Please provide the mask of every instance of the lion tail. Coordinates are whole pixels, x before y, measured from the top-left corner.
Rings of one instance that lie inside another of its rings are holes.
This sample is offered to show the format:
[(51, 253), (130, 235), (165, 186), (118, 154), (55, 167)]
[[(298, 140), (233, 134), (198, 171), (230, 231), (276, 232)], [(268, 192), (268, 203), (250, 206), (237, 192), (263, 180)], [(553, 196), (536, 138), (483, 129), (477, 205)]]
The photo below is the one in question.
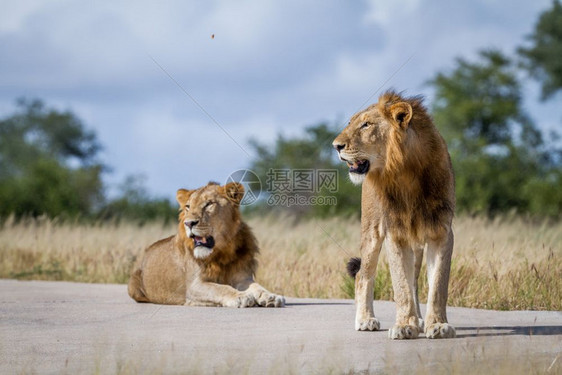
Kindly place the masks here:
[(348, 261), (347, 266), (347, 273), (353, 278), (355, 278), (357, 273), (359, 272), (361, 265), (361, 258), (353, 257)]

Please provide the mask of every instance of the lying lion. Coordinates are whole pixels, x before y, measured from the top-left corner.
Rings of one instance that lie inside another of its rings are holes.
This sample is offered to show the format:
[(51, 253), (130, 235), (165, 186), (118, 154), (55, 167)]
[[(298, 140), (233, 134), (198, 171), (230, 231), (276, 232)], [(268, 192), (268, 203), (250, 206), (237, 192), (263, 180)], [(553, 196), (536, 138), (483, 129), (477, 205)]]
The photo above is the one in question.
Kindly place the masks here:
[(341, 160), (348, 163), (350, 177), (353, 182), (362, 184), (361, 223), (361, 259), (352, 259), (349, 265), (350, 274), (355, 277), (356, 314), (355, 325), (356, 330), (379, 330), (381, 325), (373, 313), (373, 281), (382, 244), (386, 240), (386, 247), (397, 309), (395, 325), (388, 330), (391, 339), (408, 339), (417, 337), (424, 328), (419, 306), (417, 282), (421, 267), (423, 251), (427, 246), (427, 269), (429, 289), (425, 322), (425, 333), (428, 338), (442, 338), (455, 337), (455, 330), (447, 321), (446, 309), (449, 277), (454, 238), (451, 226), (455, 208), (454, 179), (450, 158), (446, 145), (430, 118), (419, 97), (406, 98), (393, 92), (386, 92), (377, 103), (354, 115), (347, 126), (333, 142)]
[(253, 306), (276, 307), (284, 307), (285, 299), (281, 296), (271, 293), (253, 280), (257, 265), (256, 256), (259, 251), (256, 240), (249, 226), (241, 220), (239, 205), (244, 193), (244, 187), (238, 183), (230, 183), (224, 186), (209, 182), (207, 186), (191, 191), (180, 189), (177, 193), (177, 200), (181, 209), (177, 234), (152, 244), (146, 251), (139, 268), (132, 273), (128, 286), (128, 293), (135, 301), (163, 304), (202, 306), (249, 307)]

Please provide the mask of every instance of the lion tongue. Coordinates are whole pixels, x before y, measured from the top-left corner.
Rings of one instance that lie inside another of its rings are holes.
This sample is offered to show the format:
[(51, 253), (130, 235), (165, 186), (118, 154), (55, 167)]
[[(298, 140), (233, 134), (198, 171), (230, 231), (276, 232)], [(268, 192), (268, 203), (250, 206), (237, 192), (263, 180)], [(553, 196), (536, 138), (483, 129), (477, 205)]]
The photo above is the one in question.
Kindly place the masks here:
[(203, 237), (195, 236), (193, 237), (195, 241), (199, 243), (206, 244), (207, 242), (207, 241), (206, 237)]

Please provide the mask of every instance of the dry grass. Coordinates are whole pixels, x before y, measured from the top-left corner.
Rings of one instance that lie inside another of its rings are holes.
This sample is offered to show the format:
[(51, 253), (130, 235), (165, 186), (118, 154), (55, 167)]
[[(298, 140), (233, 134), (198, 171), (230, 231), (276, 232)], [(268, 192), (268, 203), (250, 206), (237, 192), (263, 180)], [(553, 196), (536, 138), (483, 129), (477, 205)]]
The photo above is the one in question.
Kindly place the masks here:
[[(456, 241), (450, 288), (449, 305), (497, 309), (525, 309), (562, 310), (562, 223), (534, 223), (518, 218), (504, 218), (492, 221), (482, 218), (460, 217), (455, 222)], [(175, 225), (166, 226), (151, 224), (140, 227), (130, 223), (85, 226), (80, 224), (60, 223), (55, 220), (40, 219), (18, 222), (7, 220), (0, 229), (0, 277), (6, 278), (79, 281), (84, 282), (125, 283), (135, 260), (147, 245), (174, 232)], [(357, 219), (308, 220), (297, 223), (286, 217), (249, 219), (262, 248), (257, 279), (271, 290), (290, 296), (324, 298), (347, 298), (353, 295), (353, 282), (344, 276), (345, 262), (351, 256), (357, 256), (359, 247), (359, 223)], [(392, 299), (392, 290), (388, 268), (382, 255), (376, 282), (376, 295), (378, 299)], [(422, 278), (421, 283), (426, 288), (426, 279)]]
[(133, 262), (146, 246), (158, 239), (169, 235), (175, 228), (153, 224), (140, 227), (132, 223), (116, 224), (103, 224), (87, 226), (69, 223), (61, 223), (56, 220), (38, 219), (16, 223), (12, 220), (6, 221), (0, 230), (0, 277), (7, 278), (45, 280), (62, 280), (97, 283), (127, 283)]

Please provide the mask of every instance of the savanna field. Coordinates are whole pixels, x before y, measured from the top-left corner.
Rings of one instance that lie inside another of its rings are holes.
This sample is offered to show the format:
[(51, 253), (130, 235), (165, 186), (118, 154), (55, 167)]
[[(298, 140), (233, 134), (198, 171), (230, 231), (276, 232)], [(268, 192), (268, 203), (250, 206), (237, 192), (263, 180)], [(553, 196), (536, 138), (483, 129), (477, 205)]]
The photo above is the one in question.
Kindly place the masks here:
[[(505, 216), (494, 220), (464, 216), (455, 219), (455, 243), (449, 291), (449, 305), (500, 310), (562, 310), (562, 222), (541, 221)], [(140, 226), (129, 222), (89, 224), (72, 223), (40, 218), (16, 221), (8, 218), (0, 228), (0, 277), (24, 280), (59, 280), (94, 283), (127, 283), (130, 271), (145, 247), (157, 240), (175, 233), (177, 225), (147, 224)], [(288, 217), (253, 217), (248, 220), (259, 241), (261, 250), (257, 280), (270, 290), (289, 296), (319, 298), (353, 298), (353, 280), (345, 275), (345, 262), (352, 256), (358, 256), (360, 239), (359, 219), (351, 218), (315, 219), (296, 221)], [(376, 277), (375, 299), (393, 300), (390, 276), (383, 249)], [(428, 292), (424, 273), (421, 280), (421, 301), (425, 301)]]

